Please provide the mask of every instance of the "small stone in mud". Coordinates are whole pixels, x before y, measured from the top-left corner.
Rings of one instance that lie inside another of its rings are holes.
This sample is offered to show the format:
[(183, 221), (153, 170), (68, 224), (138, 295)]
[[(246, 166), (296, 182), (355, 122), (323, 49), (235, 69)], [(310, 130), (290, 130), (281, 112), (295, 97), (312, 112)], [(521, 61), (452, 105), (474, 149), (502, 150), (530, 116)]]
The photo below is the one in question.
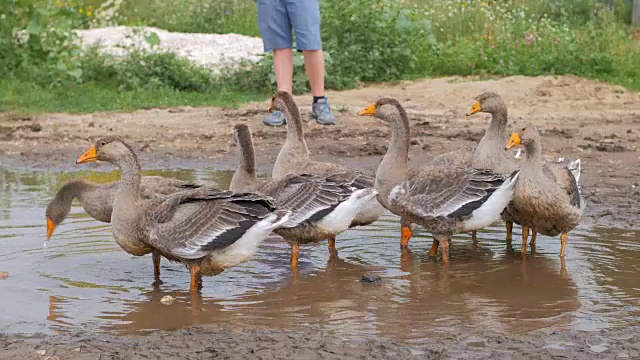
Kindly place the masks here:
[(36, 350), (35, 353), (40, 356), (44, 356), (46, 354), (46, 350)]
[(164, 305), (171, 305), (175, 300), (175, 298), (170, 295), (166, 295), (159, 301)]
[(29, 127), (32, 132), (40, 132), (42, 130), (42, 126), (40, 124), (36, 123), (32, 124)]
[(361, 280), (363, 282), (371, 283), (378, 282), (382, 280), (380, 276), (373, 274), (363, 274)]
[(6, 279), (9, 275), (9, 273), (8, 272), (0, 271), (0, 279)]

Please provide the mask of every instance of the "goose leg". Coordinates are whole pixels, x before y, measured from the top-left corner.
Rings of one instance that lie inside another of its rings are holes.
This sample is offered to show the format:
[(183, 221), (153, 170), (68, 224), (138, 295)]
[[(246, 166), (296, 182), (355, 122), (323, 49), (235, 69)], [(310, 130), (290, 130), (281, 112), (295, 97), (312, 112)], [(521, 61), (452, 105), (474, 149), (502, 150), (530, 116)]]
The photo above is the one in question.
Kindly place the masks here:
[(434, 238), (434, 239), (432, 242), (431, 248), (428, 254), (429, 256), (433, 257), (437, 256), (437, 252), (439, 244), (439, 241)]
[(507, 221), (505, 222), (506, 228), (506, 238), (507, 246), (510, 248), (512, 244), (512, 238), (513, 222)]
[(410, 272), (411, 271), (412, 259), (412, 255), (411, 251), (407, 248), (402, 248), (401, 251), (401, 261), (400, 266), (402, 271), (406, 272)]
[(412, 231), (410, 227), (410, 226), (404, 224), (402, 225), (401, 226), (401, 243), (400, 243), (402, 248), (406, 248), (408, 245), (409, 241), (412, 236)]
[(471, 234), (472, 240), (475, 244), (477, 241), (477, 231), (474, 230), (474, 232), (473, 230)]
[(445, 239), (442, 241), (440, 241), (440, 246), (442, 258), (443, 263), (448, 263), (449, 261), (449, 239)]
[(191, 281), (190, 286), (190, 291), (199, 291), (202, 287), (202, 279), (200, 271), (201, 270), (199, 264), (194, 264), (190, 266)]
[(157, 252), (154, 251), (152, 254), (153, 265), (154, 273), (154, 285), (158, 285), (162, 284), (162, 280), (160, 278), (160, 269), (161, 255)]
[(535, 227), (531, 227), (532, 235), (530, 242), (531, 247), (532, 246), (535, 246), (536, 244), (537, 228)]
[(293, 271), (297, 270), (298, 265), (299, 253), (299, 244), (295, 243), (291, 245), (291, 261), (290, 259), (291, 264), (291, 268)]
[(332, 235), (328, 240), (328, 249), (331, 257), (337, 255), (337, 251), (335, 243), (336, 241), (335, 235)]
[(564, 258), (565, 250), (567, 243), (568, 238), (568, 234), (567, 232), (563, 232), (561, 235), (561, 248), (560, 257), (563, 258)]
[(522, 243), (521, 252), (522, 254), (526, 254), (527, 245), (527, 241), (529, 233), (529, 227), (527, 226), (522, 226)]

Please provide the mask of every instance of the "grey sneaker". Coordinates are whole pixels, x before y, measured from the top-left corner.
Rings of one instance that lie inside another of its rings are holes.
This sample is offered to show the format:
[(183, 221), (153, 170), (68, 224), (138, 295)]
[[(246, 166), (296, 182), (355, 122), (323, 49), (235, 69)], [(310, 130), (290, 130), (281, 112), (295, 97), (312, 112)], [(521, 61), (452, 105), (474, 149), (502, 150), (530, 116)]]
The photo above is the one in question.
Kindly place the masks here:
[(264, 124), (270, 126), (280, 126), (286, 124), (286, 117), (281, 111), (275, 110), (273, 112), (265, 117), (263, 121)]
[(335, 118), (330, 112), (330, 110), (327, 97), (325, 97), (312, 105), (312, 112), (311, 116), (317, 123), (325, 125), (333, 125), (337, 122)]

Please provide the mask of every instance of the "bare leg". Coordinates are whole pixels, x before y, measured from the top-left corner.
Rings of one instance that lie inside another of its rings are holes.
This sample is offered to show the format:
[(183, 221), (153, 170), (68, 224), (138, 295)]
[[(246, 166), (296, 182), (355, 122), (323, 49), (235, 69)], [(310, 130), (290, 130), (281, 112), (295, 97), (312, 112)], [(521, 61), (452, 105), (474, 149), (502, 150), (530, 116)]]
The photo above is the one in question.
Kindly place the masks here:
[(442, 241), (440, 241), (440, 246), (442, 258), (443, 263), (448, 263), (449, 261), (449, 241), (450, 240), (446, 239)]
[(191, 282), (190, 287), (190, 291), (199, 291), (202, 287), (202, 278), (200, 272), (200, 267), (198, 264), (194, 264), (190, 266)]
[(513, 222), (507, 221), (506, 223), (505, 221), (506, 229), (506, 238), (507, 246), (510, 247), (512, 246), (512, 238)]
[(567, 232), (563, 232), (561, 235), (561, 248), (560, 257), (563, 258), (564, 258), (565, 250), (567, 243), (568, 238), (568, 234)]
[(325, 66), (323, 52), (322, 50), (307, 50), (303, 52), (306, 73), (310, 83), (311, 91), (313, 96), (324, 96), (324, 84)]
[(522, 243), (521, 252), (522, 254), (526, 254), (527, 245), (527, 241), (529, 233), (529, 227), (525, 226), (522, 226)]
[(477, 241), (477, 231), (474, 230), (474, 232), (473, 230), (471, 234), (472, 240), (475, 244)]
[(401, 225), (401, 242), (400, 244), (402, 248), (406, 248), (412, 235), (412, 231), (410, 227), (407, 225)]
[(273, 51), (274, 65), (274, 70), (276, 78), (277, 86), (278, 91), (285, 91), (292, 94), (293, 70), (293, 53), (291, 48), (285, 48), (283, 49), (276, 49)]
[(161, 255), (157, 252), (154, 251), (152, 254), (153, 265), (154, 273), (154, 284), (162, 284), (162, 282), (160, 278), (160, 269)]
[(429, 256), (433, 257), (437, 256), (437, 252), (439, 244), (439, 241), (434, 238), (433, 242), (432, 240), (432, 245), (430, 250), (428, 254)]
[(291, 245), (291, 270), (296, 271), (298, 266), (299, 252), (299, 244), (296, 243)]

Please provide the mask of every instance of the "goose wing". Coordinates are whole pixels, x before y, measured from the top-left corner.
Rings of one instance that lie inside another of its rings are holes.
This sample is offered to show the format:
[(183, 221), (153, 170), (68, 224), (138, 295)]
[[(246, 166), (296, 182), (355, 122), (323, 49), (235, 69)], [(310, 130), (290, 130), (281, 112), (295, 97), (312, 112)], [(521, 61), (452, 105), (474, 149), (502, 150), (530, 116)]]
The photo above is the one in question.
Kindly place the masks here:
[(149, 237), (150, 245), (159, 249), (164, 253), (187, 259), (193, 259), (203, 257), (211, 251), (227, 247), (235, 242), (251, 227), (271, 214), (276, 208), (271, 200), (261, 195), (248, 193), (236, 193), (229, 191), (220, 191), (208, 189), (198, 189), (188, 192), (182, 192), (171, 195), (162, 201), (158, 201), (147, 214), (145, 224), (149, 230)]
[(350, 169), (344, 171), (336, 172), (328, 175), (327, 180), (334, 182), (340, 183), (347, 184), (356, 188), (357, 189), (373, 188), (375, 181), (375, 174), (355, 169)]
[(575, 160), (577, 161), (548, 163), (543, 166), (543, 172), (546, 177), (563, 189), (570, 199), (571, 205), (579, 208), (581, 205), (581, 196), (578, 181), (580, 174), (580, 160)]
[[(495, 191), (502, 186), (507, 177), (489, 170), (480, 169), (440, 168), (424, 168), (412, 171), (404, 182), (395, 187), (390, 194), (391, 199), (415, 216), (423, 218), (444, 217), (452, 217), (456, 218), (467, 216), (484, 204)], [(515, 172), (508, 177), (517, 176)]]
[(273, 197), (279, 208), (291, 211), (292, 214), (282, 227), (289, 228), (297, 226), (305, 221), (313, 221), (321, 219), (329, 213), (342, 202), (346, 200), (357, 188), (353, 186), (348, 182), (333, 181), (328, 178), (309, 174), (291, 174), (280, 180), (272, 181), (263, 185), (258, 191), (264, 194)]
[(158, 195), (169, 195), (179, 191), (192, 190), (197, 189), (202, 187), (203, 185), (192, 182), (158, 176), (144, 176), (141, 180), (140, 195), (141, 193), (142, 198), (149, 199), (153, 198)]

